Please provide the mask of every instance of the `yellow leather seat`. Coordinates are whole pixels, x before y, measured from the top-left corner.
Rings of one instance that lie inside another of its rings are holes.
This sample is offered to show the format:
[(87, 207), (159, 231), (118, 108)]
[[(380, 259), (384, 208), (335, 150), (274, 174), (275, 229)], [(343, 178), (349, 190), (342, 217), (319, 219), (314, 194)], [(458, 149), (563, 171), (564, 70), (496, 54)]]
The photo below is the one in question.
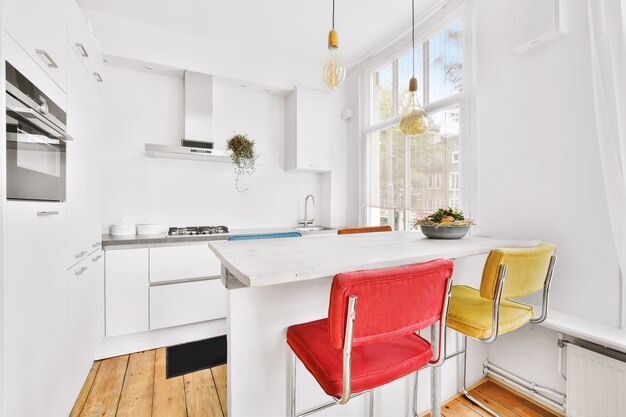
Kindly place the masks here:
[[(481, 339), (491, 336), (493, 301), (482, 297), (478, 290), (465, 286), (453, 286), (447, 321), (447, 326), (472, 338)], [(498, 330), (498, 335), (517, 329), (530, 321), (533, 315), (533, 307), (506, 300), (502, 300), (500, 306), (500, 316)]]

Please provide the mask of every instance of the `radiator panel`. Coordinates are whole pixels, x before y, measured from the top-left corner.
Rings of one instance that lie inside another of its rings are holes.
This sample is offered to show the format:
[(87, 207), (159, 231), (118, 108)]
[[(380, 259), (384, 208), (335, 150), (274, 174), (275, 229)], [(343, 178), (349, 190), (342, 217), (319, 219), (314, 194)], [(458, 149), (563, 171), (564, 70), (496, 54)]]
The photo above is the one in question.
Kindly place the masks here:
[(567, 348), (567, 417), (621, 417), (626, 416), (626, 363), (617, 360), (571, 344)]

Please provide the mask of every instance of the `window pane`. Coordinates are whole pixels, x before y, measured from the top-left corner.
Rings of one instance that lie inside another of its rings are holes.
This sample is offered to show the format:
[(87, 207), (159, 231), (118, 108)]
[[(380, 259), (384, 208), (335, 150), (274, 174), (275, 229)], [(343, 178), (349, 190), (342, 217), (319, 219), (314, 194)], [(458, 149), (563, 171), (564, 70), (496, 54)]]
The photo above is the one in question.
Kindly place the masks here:
[(372, 105), (371, 122), (374, 123), (385, 120), (393, 116), (393, 61), (378, 71), (373, 73), (371, 81), (372, 85)]
[(457, 22), (440, 32), (428, 41), (429, 84), (428, 85), (428, 102), (431, 103), (459, 92), (463, 90), (462, 63), (462, 48), (461, 44), (462, 30), (461, 22)]
[(430, 115), (439, 127), (439, 132), (428, 136), (419, 136), (409, 137), (410, 162), (409, 167), (409, 185), (410, 195), (409, 200), (411, 213), (410, 217), (413, 221), (424, 217), (440, 208), (451, 206), (459, 207), (460, 188), (459, 165), (459, 107), (455, 105)]
[[(412, 52), (408, 51), (405, 55), (401, 56), (398, 60), (398, 113), (401, 113), (406, 105), (408, 99), (409, 93), (408, 89), (410, 80), (413, 74), (412, 59)], [(423, 105), (423, 95), (424, 91), (423, 76), (423, 49), (420, 44), (415, 50), (415, 76), (418, 81), (418, 92), (417, 92), (419, 103)]]
[[(375, 215), (380, 217), (380, 224), (389, 224), (397, 230), (396, 224), (400, 220), (404, 225), (404, 213), (399, 213), (406, 208), (406, 148), (407, 138), (394, 128), (372, 133), (368, 136), (369, 154), (369, 164), (368, 181), (369, 201), (368, 206), (380, 209), (380, 213)], [(376, 220), (370, 220), (376, 224)]]

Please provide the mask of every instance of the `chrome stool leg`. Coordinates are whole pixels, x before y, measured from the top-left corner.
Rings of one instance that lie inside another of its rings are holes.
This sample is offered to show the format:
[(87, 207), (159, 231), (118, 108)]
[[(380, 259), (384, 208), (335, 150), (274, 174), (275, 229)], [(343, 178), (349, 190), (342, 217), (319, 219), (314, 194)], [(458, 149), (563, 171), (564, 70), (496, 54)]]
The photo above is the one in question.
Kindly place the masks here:
[(288, 402), (287, 406), (288, 410), (288, 417), (296, 417), (296, 356), (294, 352), (290, 350), (289, 365), (289, 373)]
[(418, 385), (419, 371), (414, 372), (413, 396), (412, 401), (412, 409), (413, 417), (417, 417), (419, 416), (418, 407)]
[(374, 417), (374, 389), (373, 389), (368, 392), (368, 393), (366, 397), (367, 405), (366, 409), (366, 413), (368, 417)]
[(465, 397), (470, 401), (490, 414), (496, 417), (501, 417), (500, 415), (471, 395), (467, 389), (466, 377), (467, 369), (467, 336), (463, 334), (462, 341), (462, 350), (463, 354), (461, 355), (463, 363), (461, 368), (462, 370), (462, 390)]

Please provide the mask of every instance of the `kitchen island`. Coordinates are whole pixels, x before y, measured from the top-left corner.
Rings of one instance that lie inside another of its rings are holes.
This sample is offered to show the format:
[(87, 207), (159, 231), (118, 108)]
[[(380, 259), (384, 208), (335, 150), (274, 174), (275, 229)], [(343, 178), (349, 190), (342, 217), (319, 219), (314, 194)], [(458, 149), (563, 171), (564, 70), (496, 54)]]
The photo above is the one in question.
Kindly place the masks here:
[[(456, 259), (484, 255), (494, 248), (530, 246), (539, 243), (535, 241), (515, 241), (473, 236), (458, 240), (433, 240), (424, 238), (419, 232), (389, 232), (348, 235), (321, 235), (298, 238), (228, 242), (210, 242), (209, 246), (222, 263), (222, 281), (228, 290), (227, 332), (228, 336), (228, 408), (230, 417), (273, 417), (287, 415), (287, 376), (289, 352), (286, 342), (286, 328), (291, 325), (327, 317), (328, 300), (332, 278), (337, 273), (365, 269), (387, 268), (423, 262), (438, 258)], [(409, 414), (411, 399), (411, 381), (409, 376), (376, 390), (375, 415), (404, 416)], [(322, 403), (328, 399), (307, 371), (299, 366), (298, 375), (297, 409), (303, 410)], [(420, 373), (419, 409), (424, 411), (431, 403), (435, 410), (432, 415), (438, 417), (441, 400), (441, 368), (436, 368), (430, 376), (434, 388), (431, 394), (428, 369)], [(320, 416), (362, 416), (364, 412), (364, 399), (355, 398), (344, 406), (336, 406), (319, 413)], [(444, 395), (448, 396), (456, 393), (456, 369), (444, 365), (445, 379)], [(431, 339), (435, 338), (436, 329), (432, 329)], [(480, 274), (480, 267), (471, 273)]]

